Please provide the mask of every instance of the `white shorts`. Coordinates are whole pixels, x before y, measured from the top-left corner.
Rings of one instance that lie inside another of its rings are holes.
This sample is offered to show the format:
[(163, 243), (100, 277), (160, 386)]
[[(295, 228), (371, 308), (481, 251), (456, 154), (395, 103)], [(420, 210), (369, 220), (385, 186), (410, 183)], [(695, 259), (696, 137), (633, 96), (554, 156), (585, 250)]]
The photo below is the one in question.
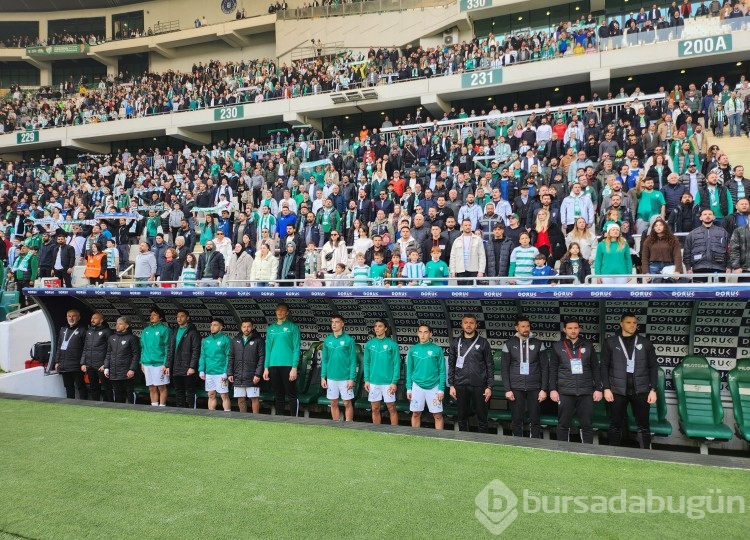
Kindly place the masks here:
[(339, 381), (327, 379), (327, 399), (332, 400), (340, 398), (344, 400), (354, 400), (354, 394), (353, 389), (347, 389), (348, 381)]
[(146, 386), (158, 386), (167, 385), (171, 382), (169, 376), (163, 373), (163, 366), (143, 366), (146, 384)]
[(229, 390), (228, 385), (227, 374), (213, 375), (208, 375), (207, 373), (205, 380), (205, 388), (206, 392), (215, 391), (221, 394), (228, 393)]
[(234, 386), (234, 397), (237, 398), (243, 397), (252, 398), (258, 398), (260, 394), (260, 387), (242, 387)]
[(423, 389), (413, 382), (412, 391), (411, 389), (412, 397), (410, 407), (411, 412), (423, 412), (426, 403), (430, 413), (442, 413), (443, 409), (442, 400), (438, 399), (438, 387), (431, 389)]
[(371, 384), (370, 385), (370, 390), (368, 396), (368, 401), (373, 402), (378, 402), (382, 400), (386, 403), (394, 403), (396, 400), (396, 393), (390, 394), (389, 389), (390, 385), (386, 384), (382, 385)]

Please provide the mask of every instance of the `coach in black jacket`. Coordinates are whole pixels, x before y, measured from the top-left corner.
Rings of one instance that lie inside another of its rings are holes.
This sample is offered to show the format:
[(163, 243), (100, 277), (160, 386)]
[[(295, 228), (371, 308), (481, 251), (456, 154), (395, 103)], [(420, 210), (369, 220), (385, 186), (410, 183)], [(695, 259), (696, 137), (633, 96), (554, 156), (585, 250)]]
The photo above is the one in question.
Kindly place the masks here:
[(109, 338), (113, 333), (106, 322), (102, 313), (96, 311), (91, 318), (91, 323), (86, 331), (83, 352), (81, 359), (81, 370), (88, 374), (91, 399), (95, 400), (112, 401), (112, 394), (110, 382), (104, 375), (104, 361), (107, 351)]
[(110, 379), (112, 384), (114, 401), (120, 403), (126, 403), (127, 387), (127, 382), (134, 378), (140, 363), (141, 351), (140, 340), (132, 333), (130, 317), (124, 316), (119, 318), (116, 323), (115, 332), (110, 336), (104, 363), (104, 375)]
[(494, 366), (491, 347), (488, 341), (477, 333), (477, 320), (474, 315), (466, 314), (462, 319), (462, 335), (453, 340), (448, 351), (448, 384), (451, 397), (457, 401), (458, 413), (458, 423), (460, 431), (469, 431), (469, 418), (471, 414), (471, 403), (473, 399), (478, 423), (478, 429), (480, 433), (488, 433), (488, 403), (491, 397), (494, 383)]
[(234, 385), (234, 394), (238, 399), (239, 412), (247, 412), (247, 398), (251, 398), (253, 414), (258, 414), (260, 410), (259, 385), (265, 367), (265, 342), (258, 332), (254, 329), (252, 320), (244, 319), (241, 324), (241, 331), (231, 342), (228, 358), (228, 367), (227, 372), (229, 381)]
[(577, 318), (570, 318), (565, 321), (563, 329), (565, 336), (553, 345), (549, 368), (549, 384), (551, 400), (559, 404), (557, 434), (558, 441), (569, 441), (569, 434), (574, 414), (578, 414), (581, 430), (581, 438), (583, 443), (593, 444), (593, 402), (602, 400), (602, 389), (599, 364), (592, 343), (584, 339), (579, 339), (580, 325)]
[(175, 399), (176, 407), (190, 407), (195, 408), (196, 403), (197, 372), (201, 348), (201, 337), (195, 325), (191, 323), (188, 311), (181, 309), (176, 312), (177, 327), (172, 328), (168, 344), (167, 368), (173, 382), (176, 394)]
[(619, 445), (621, 440), (621, 431), (625, 418), (628, 403), (631, 404), (637, 427), (637, 437), (641, 448), (649, 448), (651, 439), (649, 418), (650, 406), (657, 401), (658, 367), (654, 346), (649, 339), (637, 334), (637, 317), (631, 313), (624, 313), (620, 322), (621, 331), (606, 340), (602, 348), (601, 376), (605, 400), (612, 403), (609, 445)]
[(80, 311), (75, 310), (69, 310), (66, 315), (67, 321), (67, 326), (60, 329), (58, 336), (54, 358), (54, 367), (62, 376), (68, 399), (75, 399), (75, 390), (78, 389), (80, 399), (88, 399), (88, 392), (81, 369), (81, 358), (83, 351), (85, 336), (85, 331), (80, 323), (81, 319)]
[(502, 358), (502, 377), (506, 393), (506, 397), (510, 402), (512, 417), (512, 431), (514, 436), (523, 436), (523, 416), (528, 412), (531, 424), (531, 438), (541, 438), (540, 415), (540, 403), (547, 398), (546, 390), (548, 386), (548, 367), (544, 358), (541, 353), (544, 347), (541, 341), (531, 336), (530, 319), (525, 316), (518, 316), (515, 327), (516, 335), (506, 341), (503, 347)]

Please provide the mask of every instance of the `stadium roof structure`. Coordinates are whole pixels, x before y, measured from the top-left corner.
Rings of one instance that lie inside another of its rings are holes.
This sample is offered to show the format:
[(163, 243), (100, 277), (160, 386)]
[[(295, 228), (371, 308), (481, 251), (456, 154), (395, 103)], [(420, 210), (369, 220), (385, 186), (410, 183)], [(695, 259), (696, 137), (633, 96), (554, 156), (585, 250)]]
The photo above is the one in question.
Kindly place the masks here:
[(0, 0), (0, 11), (8, 13), (17, 12), (42, 12), (105, 8), (114, 8), (153, 1), (154, 0)]

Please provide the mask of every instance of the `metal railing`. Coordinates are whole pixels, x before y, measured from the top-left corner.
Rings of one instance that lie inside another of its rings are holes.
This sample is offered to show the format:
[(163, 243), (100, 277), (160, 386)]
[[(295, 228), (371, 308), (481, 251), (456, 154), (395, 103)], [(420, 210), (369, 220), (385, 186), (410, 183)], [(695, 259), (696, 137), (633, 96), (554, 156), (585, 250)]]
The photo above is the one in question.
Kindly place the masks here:
[(154, 35), (177, 31), (181, 30), (180, 29), (180, 20), (173, 20), (164, 22), (157, 21), (154, 25), (153, 31)]
[(10, 312), (6, 314), (6, 320), (10, 321), (20, 317), (26, 314), (40, 309), (40, 305), (34, 302), (23, 308), (18, 309)]
[(276, 12), (279, 19), (284, 20), (342, 16), (359, 15), (437, 7), (445, 7), (455, 4), (457, 0), (356, 0), (351, 3), (340, 2), (336, 5), (330, 5), (304, 8), (300, 7)]
[[(598, 284), (601, 279), (626, 279), (628, 285), (637, 284), (644, 284), (658, 279), (661, 283), (671, 285), (693, 285), (695, 280), (711, 284), (720, 283), (727, 285), (737, 284), (740, 278), (750, 281), (750, 273), (728, 273), (724, 272), (708, 273), (690, 273), (685, 272), (678, 274), (622, 274), (590, 275), (586, 277), (585, 284), (589, 286)], [(681, 281), (674, 281), (679, 278)]]

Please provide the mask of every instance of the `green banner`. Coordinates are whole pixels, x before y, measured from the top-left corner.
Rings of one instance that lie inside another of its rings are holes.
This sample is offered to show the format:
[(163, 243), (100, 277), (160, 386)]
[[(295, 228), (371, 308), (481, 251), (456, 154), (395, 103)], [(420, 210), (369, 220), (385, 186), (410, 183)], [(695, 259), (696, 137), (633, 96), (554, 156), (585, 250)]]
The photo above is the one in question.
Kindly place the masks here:
[(486, 70), (463, 73), (461, 77), (462, 87), (463, 89), (489, 86), (502, 83), (502, 69), (493, 69), (491, 70)]
[(17, 144), (22, 144), (39, 142), (39, 131), (28, 131), (26, 132), (17, 132)]
[(678, 47), (678, 57), (684, 57), (699, 56), (709, 54), (724, 53), (732, 51), (732, 34), (724, 34), (726, 35), (711, 36), (685, 40), (680, 41)]
[(61, 55), (84, 54), (88, 52), (91, 47), (87, 44), (64, 44), (62, 45), (36, 46), (26, 48), (26, 54), (30, 56), (44, 56)]

